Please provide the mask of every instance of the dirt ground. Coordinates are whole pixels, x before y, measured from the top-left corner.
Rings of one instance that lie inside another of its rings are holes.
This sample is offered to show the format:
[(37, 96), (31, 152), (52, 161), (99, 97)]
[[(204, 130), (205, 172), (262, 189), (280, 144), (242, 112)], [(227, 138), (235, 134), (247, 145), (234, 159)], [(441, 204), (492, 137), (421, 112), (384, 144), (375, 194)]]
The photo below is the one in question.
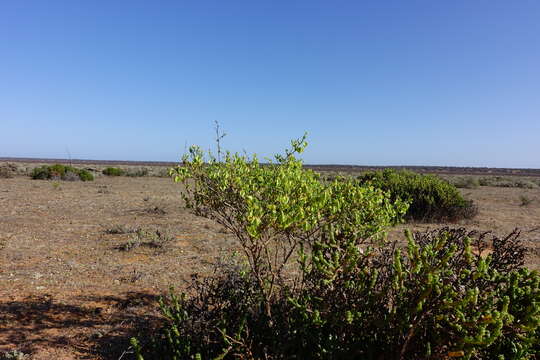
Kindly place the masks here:
[[(92, 182), (62, 182), (31, 180), (27, 177), (19, 176), (9, 179), (0, 179), (0, 353), (15, 350), (28, 354), (27, 359), (127, 359), (128, 337), (159, 319), (156, 303), (158, 297), (166, 292), (171, 285), (180, 290), (193, 273), (210, 273), (211, 264), (235, 249), (234, 237), (209, 220), (195, 217), (182, 207), (180, 196), (181, 186), (167, 178), (149, 177), (98, 177)], [(497, 235), (504, 235), (519, 226), (526, 244), (531, 250), (526, 263), (531, 268), (540, 270), (540, 188), (529, 189), (490, 187), (480, 187), (476, 189), (461, 189), (466, 198), (473, 199), (479, 207), (479, 215), (473, 220), (451, 225), (484, 231), (491, 230)], [(137, 244), (133, 239), (137, 235), (129, 231), (138, 228), (165, 234), (163, 242), (153, 242), (147, 239)], [(414, 229), (437, 228), (445, 224), (408, 224)], [(391, 231), (391, 237), (398, 236), (404, 225)], [(523, 206), (523, 198), (533, 201)]]

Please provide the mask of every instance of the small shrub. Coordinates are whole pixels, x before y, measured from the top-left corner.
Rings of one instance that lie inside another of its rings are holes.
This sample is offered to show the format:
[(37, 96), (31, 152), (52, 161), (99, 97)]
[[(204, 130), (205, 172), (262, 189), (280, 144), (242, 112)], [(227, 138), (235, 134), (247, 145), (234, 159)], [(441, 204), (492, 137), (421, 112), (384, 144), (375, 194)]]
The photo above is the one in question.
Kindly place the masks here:
[(167, 212), (162, 206), (158, 205), (147, 208), (145, 211), (146, 213), (156, 215), (163, 215), (167, 214)]
[[(123, 245), (118, 248), (124, 251), (129, 251), (138, 247), (143, 246), (149, 247), (157, 249), (162, 249), (169, 245), (174, 239), (174, 237), (169, 231), (161, 229), (151, 229), (153, 230), (143, 229), (139, 228), (134, 231), (129, 231), (135, 234)], [(117, 229), (114, 228), (110, 230), (116, 231)], [(124, 230), (119, 228), (118, 231)]]
[(390, 169), (380, 171), (370, 171), (358, 177), (362, 184), (371, 185), (390, 193), (391, 199), (395, 201), (399, 199), (409, 202), (410, 205), (406, 215), (408, 219), (420, 221), (455, 221), (463, 218), (468, 219), (474, 217), (477, 212), (476, 206), (470, 201), (465, 200), (459, 192), (457, 188), (449, 183), (433, 175), (424, 175), (415, 173), (408, 171), (398, 171)]
[(526, 206), (530, 205), (533, 201), (534, 200), (524, 195), (521, 195), (520, 198), (520, 206)]
[(137, 236), (133, 236), (135, 237), (130, 237), (128, 241), (124, 244), (121, 246), (117, 248), (120, 250), (128, 252), (140, 246), (142, 242), (141, 243), (141, 238)]
[[(82, 178), (87, 176), (82, 174), (82, 172), (78, 174), (74, 172), (70, 171), (66, 171), (62, 178), (61, 179), (65, 181), (80, 181), (78, 180), (88, 181), (88, 179), (84, 180)], [(86, 170), (81, 170), (84, 171)]]
[(105, 229), (104, 232), (106, 234), (126, 234), (133, 233), (137, 231), (137, 229), (129, 226), (118, 224)]
[(167, 168), (159, 168), (156, 173), (154, 173), (156, 177), (170, 177), (169, 174), (169, 169)]
[(46, 180), (52, 178), (50, 169), (46, 166), (41, 166), (43, 167), (38, 167), (33, 169), (30, 176), (32, 177), (32, 179)]
[(108, 167), (102, 171), (103, 175), (110, 176), (120, 176), (124, 175), (125, 171), (119, 168), (112, 167)]
[(93, 181), (94, 179), (93, 175), (88, 170), (84, 169), (80, 169), (65, 165), (57, 164), (53, 165), (45, 165), (40, 167), (34, 168), (31, 174), (32, 179), (49, 180), (56, 180), (75, 181), (79, 180), (84, 181)]
[(79, 170), (78, 174), (82, 182), (83, 181), (92, 181), (94, 180), (94, 176), (88, 171), (84, 169), (80, 169), (82, 170)]
[(468, 176), (466, 177), (451, 177), (451, 178), (447, 180), (453, 185), (458, 188), (475, 189), (479, 187), (480, 186), (480, 182), (478, 178)]
[(538, 187), (538, 185), (532, 181), (519, 179), (521, 180), (516, 181), (514, 187), (520, 188), (531, 189)]
[(149, 174), (149, 170), (145, 168), (140, 168), (142, 169), (128, 169), (125, 175), (129, 177), (141, 177), (148, 176)]
[(107, 186), (108, 185), (100, 185), (98, 188), (97, 193), (100, 194), (110, 194), (111, 192)]
[(0, 165), (0, 178), (13, 178), (14, 176), (17, 172), (17, 166), (14, 164), (9, 163), (5, 163), (5, 164)]

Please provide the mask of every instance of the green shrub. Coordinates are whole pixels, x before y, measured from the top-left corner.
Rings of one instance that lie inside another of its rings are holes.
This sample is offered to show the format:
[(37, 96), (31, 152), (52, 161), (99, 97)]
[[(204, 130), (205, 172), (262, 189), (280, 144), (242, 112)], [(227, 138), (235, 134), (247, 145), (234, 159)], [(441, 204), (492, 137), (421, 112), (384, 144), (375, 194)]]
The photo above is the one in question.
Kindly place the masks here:
[(94, 176), (88, 170), (75, 168), (67, 165), (56, 164), (54, 165), (44, 165), (40, 167), (34, 168), (31, 174), (32, 179), (48, 180), (51, 179), (56, 180), (75, 181), (79, 180), (84, 181), (94, 181)]
[[(538, 274), (522, 268), (524, 252), (516, 231), (504, 238), (487, 239), (486, 234), (467, 233), (464, 229), (444, 229), (422, 233), (407, 234), (408, 247), (403, 251), (394, 244), (390, 246), (378, 246), (360, 251), (353, 245), (353, 240), (321, 238), (311, 253), (303, 258), (303, 278), (300, 282), (281, 289), (271, 303), (271, 315), (267, 316), (258, 279), (249, 268), (237, 262), (218, 264), (213, 276), (203, 279), (195, 276), (188, 291), (192, 296), (172, 294), (160, 304), (167, 323), (144, 349), (133, 339), (139, 356), (154, 359), (235, 359), (288, 359), (443, 359), (455, 357), (465, 359), (530, 359), (539, 350), (540, 292)], [(495, 250), (491, 255), (481, 256), (482, 252), (488, 245)]]
[(472, 201), (468, 201), (463, 198), (456, 187), (441, 179), (433, 175), (423, 175), (408, 171), (398, 171), (390, 169), (380, 171), (373, 171), (367, 172), (358, 177), (362, 184), (370, 184), (390, 193), (393, 200), (401, 199), (410, 203), (406, 218), (419, 221), (455, 221), (464, 218), (471, 218), (476, 215), (477, 210)]
[(125, 171), (119, 168), (109, 167), (108, 167), (102, 171), (103, 175), (110, 176), (120, 176), (124, 175)]
[(391, 203), (387, 194), (370, 186), (362, 186), (354, 179), (324, 183), (314, 171), (304, 169), (300, 160), (296, 159), (295, 154), (302, 152), (307, 144), (304, 138), (292, 142), (292, 148), (286, 151), (286, 155), (275, 155), (275, 163), (261, 166), (256, 156), (250, 158), (245, 155), (226, 153), (224, 163), (211, 156), (206, 162), (201, 150), (197, 147), (190, 148), (190, 154), (183, 157), (183, 165), (171, 170), (171, 175), (186, 186), (183, 197), (187, 207), (193, 209), (194, 213), (213, 219), (237, 236), (246, 256), (251, 259), (252, 265), (266, 250), (273, 255), (264, 256), (264, 261), (254, 269), (263, 289), (269, 283), (269, 288), (265, 290), (266, 302), (270, 301), (276, 285), (275, 279), (280, 277), (291, 257), (297, 250), (324, 232), (344, 234), (368, 241), (372, 237), (380, 237), (384, 229), (398, 221), (406, 209), (406, 204), (400, 201)]
[[(386, 227), (397, 222), (408, 208), (399, 198), (391, 203), (388, 193), (352, 178), (323, 183), (313, 171), (305, 170), (295, 156), (305, 148), (305, 139), (292, 141), (292, 149), (268, 166), (261, 166), (256, 158), (227, 153), (223, 163), (212, 157), (206, 162), (199, 148), (192, 148), (180, 167), (171, 170), (171, 175), (186, 186), (183, 196), (187, 206), (196, 214), (215, 220), (236, 236), (245, 258), (217, 266), (214, 275), (202, 279), (195, 276), (186, 294), (179, 296), (173, 293), (160, 303), (165, 323), (148, 342), (131, 339), (138, 359), (333, 359), (441, 359), (458, 356), (465, 359), (529, 359), (538, 349), (540, 314), (540, 276), (523, 268), (525, 250), (516, 231), (503, 238), (487, 239), (487, 234), (468, 233), (462, 229), (443, 229), (426, 233), (406, 234), (407, 247), (403, 250), (398, 242), (386, 244), (382, 235)], [(486, 255), (488, 246), (493, 251)]]
[(81, 180), (84, 181), (93, 181), (94, 179), (94, 178), (93, 174), (86, 170), (80, 170), (79, 174), (78, 174)]

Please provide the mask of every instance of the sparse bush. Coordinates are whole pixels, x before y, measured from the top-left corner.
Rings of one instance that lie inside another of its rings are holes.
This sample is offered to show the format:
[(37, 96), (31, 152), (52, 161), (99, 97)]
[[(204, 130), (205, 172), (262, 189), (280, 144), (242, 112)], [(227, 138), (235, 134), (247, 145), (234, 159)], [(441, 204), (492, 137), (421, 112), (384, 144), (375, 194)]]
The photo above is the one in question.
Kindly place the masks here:
[(467, 219), (475, 216), (477, 212), (476, 206), (470, 201), (465, 200), (459, 192), (457, 188), (449, 183), (433, 175), (423, 175), (408, 171), (398, 171), (390, 169), (380, 171), (373, 171), (367, 172), (358, 177), (362, 184), (369, 184), (388, 192), (393, 200), (401, 199), (410, 203), (406, 216), (409, 219), (420, 221), (454, 221), (465, 218)]
[(124, 175), (125, 171), (119, 168), (112, 167), (108, 167), (102, 171), (103, 175), (110, 176), (120, 176)]
[[(61, 179), (65, 181), (78, 181), (80, 180), (87, 181), (90, 179), (86, 179), (86, 175), (82, 175), (84, 174), (82, 172), (78, 174), (74, 172), (70, 171), (66, 171), (64, 175)], [(83, 177), (85, 177), (85, 180), (83, 180)]]
[(521, 195), (520, 198), (521, 206), (526, 206), (530, 205), (533, 201), (534, 200), (524, 195)]
[(78, 180), (85, 181), (93, 181), (94, 179), (93, 175), (88, 170), (75, 168), (67, 165), (56, 164), (54, 165), (45, 165), (40, 167), (34, 168), (31, 174), (32, 179), (49, 180), (57, 180), (74, 181)]
[(133, 233), (137, 231), (137, 228), (119, 224), (106, 228), (103, 233), (110, 234), (126, 234)]
[(14, 176), (17, 172), (17, 166), (14, 164), (9, 163), (5, 163), (0, 165), (0, 178), (13, 178)]
[(147, 208), (145, 211), (146, 213), (156, 215), (163, 215), (167, 214), (167, 212), (162, 206), (158, 205)]
[[(125, 251), (129, 251), (140, 246), (144, 246), (159, 249), (163, 249), (174, 240), (174, 237), (169, 231), (161, 229), (144, 229), (140, 228), (135, 230), (130, 229), (129, 233), (134, 233), (125, 244), (119, 247), (119, 249)], [(119, 229), (113, 228), (108, 231), (119, 231), (126, 230), (128, 229), (117, 228)], [(126, 231), (121, 233), (127, 233)]]
[(157, 174), (156, 176), (159, 177), (169, 177), (169, 169), (165, 168), (166, 169), (160, 169)]
[(480, 186), (480, 182), (478, 178), (470, 176), (465, 176), (467, 177), (452, 177), (447, 181), (449, 182), (453, 185), (458, 188), (475, 189), (479, 187)]
[(527, 180), (516, 177), (489, 176), (478, 179), (481, 186), (503, 187), (516, 188), (521, 188), (530, 189), (535, 188), (539, 186), (534, 180)]
[(125, 173), (126, 176), (131, 177), (141, 177), (148, 176), (149, 174), (149, 170), (145, 168), (142, 168), (138, 169), (128, 169)]
[(98, 188), (97, 193), (102, 194), (110, 194), (111, 192), (108, 187), (107, 185), (99, 185)]
[(130, 237), (128, 241), (122, 245), (117, 248), (119, 250), (125, 251), (127, 252), (132, 250), (140, 246), (142, 242), (141, 243), (141, 238), (137, 236), (133, 236), (135, 237)]

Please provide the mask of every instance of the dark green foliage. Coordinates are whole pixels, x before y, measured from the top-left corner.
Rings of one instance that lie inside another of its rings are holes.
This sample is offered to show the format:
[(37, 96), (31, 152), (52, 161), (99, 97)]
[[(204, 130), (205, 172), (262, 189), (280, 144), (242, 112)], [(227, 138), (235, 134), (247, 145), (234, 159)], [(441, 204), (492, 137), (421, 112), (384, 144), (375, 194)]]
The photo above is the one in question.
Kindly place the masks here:
[[(93, 181), (94, 179), (94, 178), (93, 174), (88, 171), (83, 169), (79, 169), (78, 174), (79, 177), (81, 181)], [(77, 174), (76, 172), (75, 174)]]
[[(314, 248), (312, 267), (308, 267), (307, 286), (297, 305), (303, 316), (298, 326), (305, 325), (307, 319), (311, 324), (303, 335), (308, 349), (319, 349), (322, 358), (347, 358), (353, 355), (368, 359), (379, 359), (382, 353), (385, 359), (439, 359), (451, 352), (457, 354), (462, 353), (464, 359), (496, 359), (503, 355), (505, 359), (525, 359), (535, 352), (530, 347), (539, 340), (535, 333), (540, 321), (540, 292), (538, 275), (522, 268), (524, 249), (519, 240), (519, 233), (515, 232), (502, 239), (494, 238), (488, 241), (486, 234), (467, 233), (464, 229), (446, 229), (407, 236), (408, 244), (406, 251), (393, 247), (376, 249), (362, 253), (350, 248), (351, 242), (343, 239), (326, 239)], [(488, 245), (494, 249), (490, 256), (483, 255)], [(330, 357), (323, 355), (328, 348), (334, 349)], [(328, 274), (329, 262), (334, 270)], [(336, 253), (340, 253), (339, 260), (334, 260)]]
[(65, 165), (59, 164), (53, 165), (44, 165), (40, 167), (34, 168), (31, 174), (32, 179), (49, 180), (49, 179), (58, 180), (75, 181), (79, 180), (84, 181), (94, 181), (94, 176), (90, 172), (84, 169), (80, 169)]
[(461, 195), (456, 187), (441, 179), (432, 175), (423, 175), (408, 171), (398, 171), (390, 169), (380, 171), (372, 171), (359, 176), (360, 182), (364, 184), (370, 184), (385, 191), (389, 192), (393, 200), (401, 199), (409, 202), (410, 205), (406, 215), (407, 218), (418, 221), (454, 221), (465, 218), (471, 218), (475, 216), (477, 212), (476, 206), (470, 201), (465, 200)]
[[(237, 264), (219, 265), (214, 275), (205, 279), (194, 278), (188, 291), (192, 296), (172, 294), (161, 306), (167, 322), (156, 337), (141, 350), (147, 359), (212, 359), (216, 358), (271, 359), (443, 359), (452, 354), (462, 359), (530, 359), (538, 351), (540, 315), (540, 276), (522, 267), (524, 252), (516, 231), (503, 239), (488, 239), (487, 234), (468, 233), (463, 229), (447, 229), (407, 235), (408, 247), (400, 250), (397, 244), (361, 250), (354, 245), (355, 240), (332, 237), (321, 238), (310, 253), (301, 257), (304, 279), (300, 283), (283, 286), (273, 301), (269, 317), (262, 304), (263, 296), (257, 280), (248, 269)], [(493, 248), (493, 253), (486, 256), (481, 253), (489, 246)]]
[(102, 171), (103, 175), (110, 176), (121, 176), (125, 174), (125, 171), (119, 168), (109, 167)]

